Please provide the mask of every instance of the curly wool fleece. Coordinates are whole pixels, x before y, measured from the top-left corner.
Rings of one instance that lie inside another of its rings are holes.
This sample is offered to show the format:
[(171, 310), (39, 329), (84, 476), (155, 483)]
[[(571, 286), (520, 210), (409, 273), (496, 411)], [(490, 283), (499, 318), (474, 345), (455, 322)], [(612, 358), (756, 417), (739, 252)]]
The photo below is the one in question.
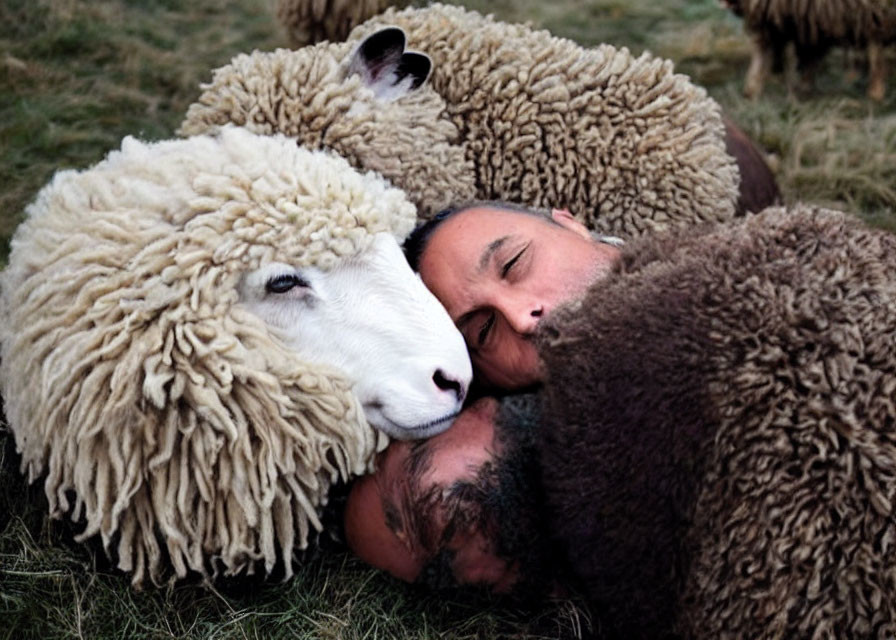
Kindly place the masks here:
[(598, 604), (604, 629), (615, 629), (624, 638), (805, 638), (891, 638), (896, 632), (896, 428), (896, 235), (869, 228), (853, 216), (799, 205), (790, 210), (778, 209), (697, 233), (662, 234), (626, 245), (619, 271), (594, 286), (579, 305), (556, 312), (545, 321), (540, 346), (547, 377), (541, 447), (545, 493), (553, 507), (552, 529), (592, 602)]
[(344, 40), (353, 27), (390, 6), (390, 0), (277, 0), (277, 18), (286, 31), (291, 47), (296, 48), (324, 40), (337, 41)]
[(261, 137), (237, 128), (224, 128), (218, 136), (146, 144), (129, 137), (103, 161), (86, 171), (62, 171), (40, 192), (14, 236), (9, 264), (2, 276), (0, 389), (24, 469), (31, 482), (46, 473), (45, 488), (52, 514), (86, 522), (81, 539), (98, 534), (120, 569), (133, 572), (133, 584), (163, 579), (165, 555), (179, 578), (191, 570), (206, 575), (252, 572), (260, 562), (268, 572), (281, 557), (289, 577), (294, 550), (306, 547), (311, 531), (322, 529), (317, 514), (333, 482), (366, 472), (387, 439), (369, 427), (346, 381), (339, 374), (302, 362), (267, 330), (265, 323), (237, 303), (240, 275), (270, 261), (326, 267), (366, 246), (373, 233), (388, 231), (403, 239), (415, 222), (415, 211), (404, 195), (373, 174), (360, 175), (341, 158), (302, 149), (287, 137)]
[(212, 82), (206, 86), (198, 102), (191, 105), (178, 133), (182, 135), (205, 134), (231, 122), (261, 134), (286, 134), (308, 149), (330, 148), (359, 169), (377, 171), (406, 192), (412, 202), (441, 208), (452, 202), (465, 200), (475, 193), (473, 171), (458, 143), (458, 128), (444, 117), (445, 102), (427, 86), (389, 103), (382, 103), (357, 74), (346, 78), (346, 68), (352, 49), (351, 44), (323, 42), (297, 51), (281, 49), (269, 53), (257, 52), (236, 56), (230, 64), (215, 71)]
[(626, 50), (604, 45), (591, 49), (525, 26), (505, 24), (462, 8), (436, 4), (424, 9), (389, 10), (352, 31), (353, 43), (385, 26), (400, 26), (407, 34), (409, 47), (427, 53), (433, 60), (431, 82), (391, 101), (378, 100), (357, 75), (347, 76), (353, 45), (324, 43), (300, 50), (242, 55), (216, 71), (197, 102), (190, 107), (180, 133), (200, 133), (232, 121), (263, 133), (284, 132), (310, 147), (332, 147), (356, 166), (378, 170), (408, 193), (425, 218), (450, 204), (476, 199), (501, 199), (545, 207), (567, 207), (596, 231), (629, 236), (672, 225), (728, 219), (734, 215), (738, 192), (738, 171), (733, 159), (726, 153), (723, 126), (718, 105), (683, 75), (675, 74), (671, 62), (644, 54), (636, 58)]

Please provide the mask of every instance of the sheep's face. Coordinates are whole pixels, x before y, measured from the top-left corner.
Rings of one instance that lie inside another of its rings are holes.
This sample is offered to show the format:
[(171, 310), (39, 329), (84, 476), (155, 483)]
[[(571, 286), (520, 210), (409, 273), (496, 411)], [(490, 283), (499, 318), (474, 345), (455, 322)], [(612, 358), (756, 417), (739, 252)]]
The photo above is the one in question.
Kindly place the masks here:
[(307, 546), (311, 532), (323, 528), (319, 509), (333, 483), (365, 473), (388, 438), (365, 421), (361, 403), (368, 404), (371, 421), (400, 435), (423, 435), (447, 426), (470, 379), (470, 366), (458, 333), (406, 265), (395, 241), (412, 230), (416, 211), (404, 194), (371, 173), (361, 174), (333, 154), (303, 149), (284, 136), (260, 136), (236, 127), (223, 127), (218, 135), (148, 143), (129, 138), (105, 159), (86, 171), (62, 171), (41, 191), (15, 235), (8, 266), (1, 275), (0, 382), (6, 412), (31, 481), (45, 474), (51, 512), (85, 518), (88, 533), (117, 541), (118, 566), (140, 583), (148, 574), (161, 585), (168, 562), (180, 578), (189, 572), (235, 574), (278, 565), (290, 576), (294, 551)]
[(342, 260), (329, 270), (271, 262), (244, 275), (239, 286), (240, 301), (251, 311), (263, 319), (275, 334), (305, 361), (337, 368), (346, 375), (372, 426), (398, 439), (425, 438), (447, 429), (460, 409), (472, 376), (471, 364), (461, 337), (444, 309), (411, 270), (392, 234), (378, 233), (366, 249), (354, 257)]

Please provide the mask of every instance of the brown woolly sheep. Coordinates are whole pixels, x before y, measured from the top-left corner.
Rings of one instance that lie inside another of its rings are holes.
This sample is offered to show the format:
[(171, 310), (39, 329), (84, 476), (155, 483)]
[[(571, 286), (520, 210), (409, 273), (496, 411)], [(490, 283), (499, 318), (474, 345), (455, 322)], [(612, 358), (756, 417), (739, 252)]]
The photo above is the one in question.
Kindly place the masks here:
[(277, 0), (277, 18), (286, 31), (291, 47), (298, 48), (324, 40), (337, 41), (344, 40), (351, 30), (360, 23), (381, 12), (394, 3), (389, 0)]
[(744, 87), (746, 97), (758, 97), (762, 92), (765, 79), (770, 69), (782, 70), (784, 50), (791, 41), (795, 46), (798, 67), (804, 72), (804, 81), (809, 82), (814, 68), (830, 47), (837, 45), (867, 47), (870, 79), (867, 95), (878, 102), (884, 98), (886, 70), (882, 47), (896, 41), (896, 2), (892, 0), (817, 0), (811, 3), (800, 0), (721, 0), (722, 4), (744, 19), (744, 26), (752, 36), (753, 52)]
[[(331, 147), (358, 167), (377, 170), (407, 192), (424, 219), (450, 204), (473, 199), (498, 199), (569, 209), (600, 233), (633, 236), (654, 228), (731, 218), (737, 210), (739, 173), (735, 162), (726, 151), (725, 131), (718, 105), (684, 76), (673, 73), (672, 63), (646, 54), (637, 57), (608, 45), (586, 50), (572, 42), (520, 25), (503, 24), (461, 8), (435, 4), (425, 9), (388, 10), (352, 32), (352, 44), (323, 43), (297, 51), (281, 50), (240, 56), (216, 72), (197, 102), (191, 106), (179, 132), (190, 136), (233, 121), (261, 133), (281, 132), (312, 148)], [(405, 51), (405, 32), (411, 47), (425, 52), (434, 61), (430, 84), (423, 84), (430, 66), (425, 56)], [(764, 192), (778, 195), (773, 177), (764, 167), (772, 186)], [(749, 193), (764, 193), (763, 189), (745, 185)]]
[(615, 274), (593, 286), (584, 299), (546, 318), (539, 346), (546, 368), (540, 450), (553, 532), (607, 631), (620, 637), (749, 638), (892, 638), (896, 632), (896, 258), (896, 238), (840, 213), (802, 206), (789, 211), (778, 208), (706, 231), (668, 234), (629, 243)]

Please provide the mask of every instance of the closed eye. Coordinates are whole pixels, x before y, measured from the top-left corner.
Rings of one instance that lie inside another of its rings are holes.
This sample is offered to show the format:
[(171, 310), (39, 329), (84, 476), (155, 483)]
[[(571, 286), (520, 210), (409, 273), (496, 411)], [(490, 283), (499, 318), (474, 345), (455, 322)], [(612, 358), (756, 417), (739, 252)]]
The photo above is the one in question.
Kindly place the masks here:
[(526, 244), (523, 248), (514, 255), (511, 259), (506, 262), (502, 268), (501, 273), (502, 278), (506, 277), (508, 274), (518, 262), (528, 248), (530, 244)]
[(486, 341), (490, 332), (494, 325), (496, 317), (494, 312), (489, 312), (485, 321), (481, 326), (477, 336), (477, 345), (482, 346)]
[(308, 282), (295, 274), (282, 274), (271, 278), (265, 283), (265, 288), (268, 293), (280, 294), (285, 293), (297, 287), (310, 287)]

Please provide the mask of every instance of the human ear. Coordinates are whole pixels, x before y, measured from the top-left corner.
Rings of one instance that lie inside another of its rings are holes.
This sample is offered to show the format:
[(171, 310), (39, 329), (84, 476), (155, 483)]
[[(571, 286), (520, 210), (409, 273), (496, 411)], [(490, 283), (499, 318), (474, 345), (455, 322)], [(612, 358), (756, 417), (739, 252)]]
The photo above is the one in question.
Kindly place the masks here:
[(566, 209), (553, 209), (551, 212), (551, 218), (559, 225), (585, 238), (590, 240), (592, 237), (586, 226), (578, 220)]

